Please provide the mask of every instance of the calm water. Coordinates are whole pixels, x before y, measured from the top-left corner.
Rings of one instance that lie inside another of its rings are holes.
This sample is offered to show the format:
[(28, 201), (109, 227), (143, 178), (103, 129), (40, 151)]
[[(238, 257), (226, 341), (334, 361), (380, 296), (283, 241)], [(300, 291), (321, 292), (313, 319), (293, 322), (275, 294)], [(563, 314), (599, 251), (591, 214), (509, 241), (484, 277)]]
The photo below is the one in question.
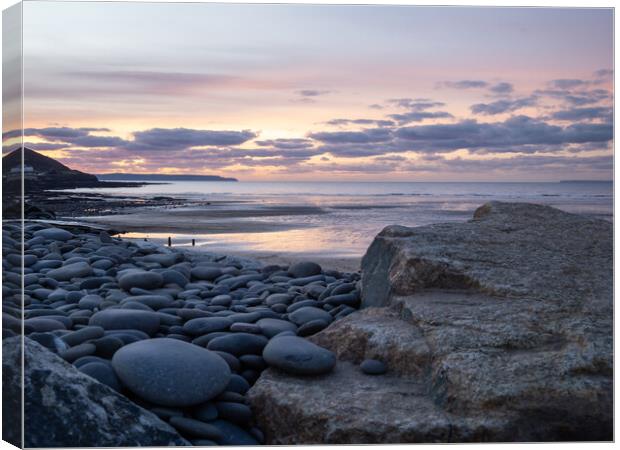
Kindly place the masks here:
[[(325, 209), (329, 214), (301, 216), (288, 216), (233, 220), (253, 220), (285, 223), (294, 226), (290, 231), (204, 235), (197, 229), (195, 235), (176, 235), (176, 242), (187, 243), (192, 238), (197, 238), (197, 245), (203, 245), (214, 251), (238, 250), (306, 253), (330, 256), (361, 256), (374, 236), (387, 225), (395, 224), (415, 226), (441, 222), (467, 221), (477, 207), (490, 200), (530, 202), (553, 206), (566, 211), (600, 217), (609, 220), (613, 220), (613, 184), (603, 182), (527, 183), (399, 183), (257, 182), (173, 182), (163, 185), (149, 185), (137, 188), (81, 190), (121, 195), (146, 196), (161, 195), (203, 200), (241, 202), (244, 208), (259, 208), (264, 205), (314, 205)], [(218, 208), (240, 208), (229, 204)], [(151, 233), (150, 238), (165, 238)]]

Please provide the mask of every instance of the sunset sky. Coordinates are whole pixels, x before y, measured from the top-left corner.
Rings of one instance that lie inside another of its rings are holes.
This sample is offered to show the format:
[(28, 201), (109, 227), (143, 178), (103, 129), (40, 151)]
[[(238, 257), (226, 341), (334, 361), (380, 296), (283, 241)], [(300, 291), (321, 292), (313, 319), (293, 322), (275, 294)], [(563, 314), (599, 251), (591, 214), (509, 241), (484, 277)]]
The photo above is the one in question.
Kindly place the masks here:
[[(613, 13), (611, 9), (564, 9), (279, 5), (91, 3), (25, 2), (24, 6), (25, 144), (74, 168), (93, 173), (121, 172), (218, 174), (248, 180), (507, 181), (511, 180), (612, 179)], [(15, 143), (15, 131), (4, 134), (5, 147)]]

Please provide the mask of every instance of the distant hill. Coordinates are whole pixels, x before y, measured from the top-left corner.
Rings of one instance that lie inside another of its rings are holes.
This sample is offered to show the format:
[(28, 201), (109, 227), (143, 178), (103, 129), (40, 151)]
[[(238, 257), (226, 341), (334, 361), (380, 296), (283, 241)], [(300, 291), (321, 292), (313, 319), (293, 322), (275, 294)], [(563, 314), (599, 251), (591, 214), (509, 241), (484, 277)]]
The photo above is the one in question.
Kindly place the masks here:
[(107, 174), (98, 174), (97, 177), (101, 180), (115, 180), (138, 181), (216, 181), (237, 182), (237, 178), (229, 178), (212, 175), (199, 175), (167, 174), (137, 174), (115, 173), (109, 173)]
[(103, 183), (94, 175), (72, 169), (53, 159), (28, 148), (23, 149), (24, 166), (22, 171), (22, 149), (18, 148), (2, 158), (2, 166), (3, 188), (8, 191), (19, 191), (21, 187), (21, 180), (23, 176), (26, 193), (54, 189), (67, 189), (97, 187), (115, 187), (138, 186), (145, 183)]

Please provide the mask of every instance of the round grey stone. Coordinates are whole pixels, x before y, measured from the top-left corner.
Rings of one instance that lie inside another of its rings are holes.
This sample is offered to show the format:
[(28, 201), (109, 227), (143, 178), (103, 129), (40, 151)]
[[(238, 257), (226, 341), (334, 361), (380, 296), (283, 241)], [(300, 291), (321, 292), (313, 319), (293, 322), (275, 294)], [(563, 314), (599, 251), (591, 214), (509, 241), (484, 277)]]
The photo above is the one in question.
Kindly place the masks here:
[(123, 274), (119, 279), (119, 286), (123, 289), (127, 291), (134, 287), (149, 290), (156, 289), (162, 286), (164, 281), (162, 275), (156, 272), (138, 271), (131, 271)]
[(112, 365), (124, 385), (136, 395), (146, 400), (159, 405), (184, 407), (204, 403), (220, 394), (229, 382), (231, 374), (229, 367), (221, 357), (206, 349), (179, 340), (164, 338), (159, 338), (136, 342), (123, 347), (114, 354)]
[(290, 336), (285, 336), (272, 339), (265, 348), (263, 352), (263, 357), (268, 364), (290, 374), (301, 375), (318, 375), (330, 372), (335, 366), (336, 362), (336, 358), (333, 352), (318, 346), (303, 338)]
[(322, 309), (314, 307), (309, 306), (307, 307), (303, 307), (296, 310), (288, 315), (289, 320), (298, 325), (302, 325), (311, 321), (319, 320), (323, 320), (330, 324), (333, 319), (330, 313)]
[(363, 373), (370, 375), (379, 375), (383, 374), (387, 372), (387, 366), (382, 362), (378, 360), (370, 359), (366, 359), (360, 364), (360, 368)]
[(303, 261), (292, 265), (288, 270), (290, 275), (296, 278), (303, 278), (321, 274), (322, 270), (321, 266), (313, 262), (307, 261)]

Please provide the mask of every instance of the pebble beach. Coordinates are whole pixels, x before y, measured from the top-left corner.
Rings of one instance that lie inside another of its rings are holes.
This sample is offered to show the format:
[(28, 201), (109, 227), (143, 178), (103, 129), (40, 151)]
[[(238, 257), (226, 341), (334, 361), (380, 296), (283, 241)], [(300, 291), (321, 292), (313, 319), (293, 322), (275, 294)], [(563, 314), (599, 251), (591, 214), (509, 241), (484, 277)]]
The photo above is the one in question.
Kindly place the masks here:
[[(59, 356), (66, 362), (164, 420), (193, 445), (256, 445), (264, 442), (263, 432), (256, 426), (245, 395), (266, 367), (270, 367), (292, 375), (303, 377), (329, 373), (337, 363), (332, 352), (305, 339), (358, 309), (360, 299), (359, 274), (325, 269), (313, 261), (299, 261), (290, 265), (265, 265), (255, 260), (166, 247), (149, 242), (133, 241), (112, 237), (106, 232), (86, 227), (62, 227), (41, 222), (26, 222), (24, 230), (23, 259), (24, 269), (23, 326), (25, 335)], [(4, 223), (3, 231), (3, 339), (19, 335), (21, 328), (21, 230), (18, 223)], [(364, 366), (369, 373), (381, 372), (382, 368), (368, 361)]]

